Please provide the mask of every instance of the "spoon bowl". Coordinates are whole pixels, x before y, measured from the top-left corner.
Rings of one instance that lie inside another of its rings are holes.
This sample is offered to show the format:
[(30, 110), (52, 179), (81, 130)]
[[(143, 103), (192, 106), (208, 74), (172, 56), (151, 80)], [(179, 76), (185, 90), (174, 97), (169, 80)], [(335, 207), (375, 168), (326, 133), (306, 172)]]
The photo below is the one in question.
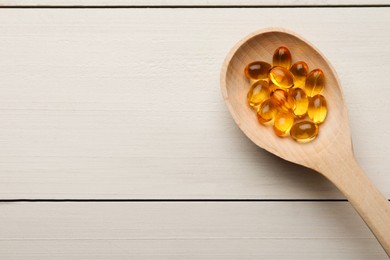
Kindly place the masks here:
[[(245, 38), (237, 44), (229, 54), (222, 69), (221, 80), (222, 92), (232, 116), (241, 129), (254, 143), (268, 151), (286, 160), (313, 168), (313, 161), (302, 154), (306, 153), (310, 154), (323, 152), (335, 140), (338, 135), (342, 135), (346, 139), (351, 139), (350, 130), (348, 124), (344, 124), (347, 120), (347, 111), (345, 107), (339, 81), (336, 73), (324, 56), (320, 54), (318, 50), (300, 37), (281, 29), (269, 29), (254, 33)], [(246, 65), (251, 62), (259, 60), (268, 61), (272, 61), (272, 56), (275, 50), (278, 46), (285, 46), (292, 52), (292, 63), (299, 61), (305, 61), (308, 65), (310, 70), (317, 68), (323, 69), (326, 81), (323, 93), (327, 100), (328, 106), (328, 114), (325, 122), (320, 128), (320, 133), (314, 141), (303, 145), (294, 141), (290, 138), (281, 138), (275, 135), (270, 127), (263, 127), (259, 125), (253, 110), (247, 105), (246, 100), (247, 93), (250, 87), (249, 82), (243, 72)]]
[[(341, 86), (336, 73), (326, 58), (312, 45), (296, 34), (287, 30), (278, 28), (269, 28), (251, 34), (238, 42), (228, 54), (222, 67), (221, 76), (221, 90), (227, 106), (236, 123), (249, 139), (262, 148), (286, 160), (311, 168), (322, 174), (337, 186), (351, 203), (375, 235), (388, 255), (390, 255), (390, 204), (384, 196), (364, 174), (354, 158), (347, 112), (342, 93)], [(244, 69), (247, 64), (254, 61), (272, 61), (272, 55), (279, 46), (286, 46), (292, 52), (292, 64), (298, 61), (305, 61), (308, 65), (310, 71), (317, 68), (321, 69), (325, 76), (325, 85), (323, 93), (327, 101), (328, 113), (326, 120), (320, 127), (318, 137), (311, 142), (303, 144), (296, 142), (290, 138), (282, 138), (275, 135), (271, 127), (267, 127), (260, 125), (253, 110), (247, 104), (246, 98), (249, 87), (249, 82), (244, 73)]]

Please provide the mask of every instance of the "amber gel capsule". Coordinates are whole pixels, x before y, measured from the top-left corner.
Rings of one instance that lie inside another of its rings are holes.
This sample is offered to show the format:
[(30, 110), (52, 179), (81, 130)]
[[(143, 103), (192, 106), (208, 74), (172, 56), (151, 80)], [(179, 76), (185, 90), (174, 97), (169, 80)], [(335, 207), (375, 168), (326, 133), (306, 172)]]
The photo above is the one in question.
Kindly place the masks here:
[(276, 49), (273, 56), (273, 66), (279, 66), (289, 69), (291, 64), (291, 54), (289, 50), (285, 47), (280, 47)]
[(257, 111), (257, 117), (259, 122), (264, 124), (265, 123), (270, 122), (274, 117), (277, 111), (277, 109), (271, 101), (270, 99), (267, 99), (260, 105)]
[(293, 125), (291, 129), (290, 130), (290, 134), (293, 139), (298, 142), (302, 143), (306, 143), (311, 141), (317, 137), (319, 129), (317, 125), (314, 123), (310, 121), (302, 121)]
[(297, 62), (291, 66), (290, 71), (293, 74), (294, 78), (294, 86), (296, 87), (300, 87), (304, 85), (305, 83), (308, 72), (308, 66), (305, 62), (301, 61), (299, 61)]
[(284, 67), (277, 66), (275, 67), (274, 67), (270, 70), (269, 77), (273, 84), (274, 84), (280, 88), (286, 89), (290, 88), (294, 86), (294, 79), (292, 73)]
[(268, 85), (267, 81), (262, 80), (258, 80), (260, 81), (257, 81), (252, 84), (250, 89), (247, 95), (247, 100), (249, 105), (252, 107), (260, 105), (265, 99), (269, 98), (269, 92)]
[(278, 86), (277, 86), (271, 81), (268, 82), (269, 86), (268, 86), (270, 93), (271, 93), (277, 89), (278, 89)]
[(308, 109), (309, 101), (309, 100), (303, 89), (299, 88), (293, 88), (295, 89), (290, 89), (288, 98), (291, 100), (289, 103), (293, 103), (293, 110), (292, 108), (293, 114), (297, 117), (302, 117), (306, 115)]
[(279, 111), (275, 116), (273, 129), (274, 129), (275, 134), (279, 136), (286, 136), (289, 132), (294, 122), (294, 117), (291, 113), (287, 113), (282, 111)]
[(271, 102), (275, 105), (274, 106), (283, 110), (286, 112), (288, 112), (292, 109), (294, 104), (292, 99), (289, 99), (288, 92), (285, 90), (281, 89), (277, 89), (271, 93), (270, 98)]
[(327, 115), (327, 105), (324, 96), (320, 95), (316, 95), (310, 99), (308, 110), (308, 115), (311, 120), (316, 124), (318, 124), (322, 123), (325, 119)]
[(325, 82), (324, 73), (319, 69), (315, 69), (309, 73), (306, 80), (305, 85), (306, 94), (311, 97), (320, 93), (324, 87), (324, 80)]
[(268, 76), (269, 70), (271, 69), (271, 65), (265, 62), (259, 61), (254, 61), (256, 62), (249, 63), (245, 68), (245, 74), (247, 78), (254, 80), (262, 79), (266, 79)]

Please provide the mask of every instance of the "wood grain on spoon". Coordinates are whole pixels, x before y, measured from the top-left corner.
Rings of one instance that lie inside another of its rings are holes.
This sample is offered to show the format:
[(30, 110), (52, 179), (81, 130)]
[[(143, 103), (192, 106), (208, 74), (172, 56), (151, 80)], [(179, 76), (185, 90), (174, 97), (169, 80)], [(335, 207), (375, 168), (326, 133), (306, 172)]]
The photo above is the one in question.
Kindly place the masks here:
[[(351, 135), (346, 107), (344, 101), (340, 83), (334, 70), (326, 58), (313, 46), (301, 37), (284, 29), (276, 28), (268, 28), (254, 33), (241, 40), (229, 53), (222, 67), (221, 76), (221, 90), (229, 110), (238, 126), (254, 143), (268, 151), (284, 159), (313, 169), (321, 173), (339, 188), (370, 228), (386, 252), (390, 257), (390, 204), (383, 194), (379, 191), (365, 175), (355, 159), (352, 146)], [(259, 60), (266, 61), (271, 61), (274, 50), (280, 46), (285, 46), (291, 51), (293, 63), (303, 59), (308, 65), (310, 70), (317, 68), (322, 69), (325, 75), (325, 87), (322, 94), (327, 98), (328, 108), (327, 120), (321, 125), (319, 134), (314, 141), (304, 144), (297, 143), (290, 138), (280, 138), (273, 133), (272, 128), (260, 125), (253, 110), (246, 104), (246, 97), (249, 87), (248, 81), (243, 72), (246, 65), (251, 62)]]

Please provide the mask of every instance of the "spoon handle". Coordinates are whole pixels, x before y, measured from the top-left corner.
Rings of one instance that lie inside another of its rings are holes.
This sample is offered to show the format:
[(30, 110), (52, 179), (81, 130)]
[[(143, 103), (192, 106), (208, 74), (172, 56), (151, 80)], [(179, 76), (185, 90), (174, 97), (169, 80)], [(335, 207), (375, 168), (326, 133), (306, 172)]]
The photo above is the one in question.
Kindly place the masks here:
[(390, 203), (386, 197), (380, 192), (364, 173), (354, 157), (352, 153), (347, 156), (332, 155), (326, 156), (319, 167), (319, 171), (338, 187), (362, 218), (371, 230), (390, 258)]

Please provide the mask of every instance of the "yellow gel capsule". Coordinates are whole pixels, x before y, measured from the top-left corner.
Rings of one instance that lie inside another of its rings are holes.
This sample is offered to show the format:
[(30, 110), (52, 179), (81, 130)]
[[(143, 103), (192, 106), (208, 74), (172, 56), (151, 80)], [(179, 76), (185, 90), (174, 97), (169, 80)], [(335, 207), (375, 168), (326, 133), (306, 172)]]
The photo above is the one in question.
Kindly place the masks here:
[(306, 94), (311, 97), (320, 93), (324, 87), (325, 77), (324, 78), (324, 73), (319, 69), (315, 69), (309, 73), (306, 80), (305, 85)]
[(260, 105), (265, 99), (269, 98), (269, 90), (267, 81), (261, 80), (254, 82), (251, 86), (249, 91), (247, 95), (247, 99), (248, 103), (251, 107), (254, 107)]
[(291, 54), (289, 50), (285, 47), (280, 47), (276, 49), (273, 56), (273, 66), (279, 66), (289, 69), (291, 64)]
[(302, 121), (293, 125), (291, 129), (290, 130), (290, 134), (293, 139), (298, 142), (302, 143), (306, 143), (311, 141), (315, 139), (318, 134), (319, 129), (317, 125), (314, 123), (310, 121)]
[(290, 103), (293, 103), (293, 110), (292, 108), (293, 114), (297, 117), (304, 117), (306, 114), (308, 109), (309, 101), (309, 100), (303, 89), (299, 88), (293, 88), (295, 89), (290, 89), (289, 94)]
[(269, 98), (260, 105), (257, 111), (257, 117), (259, 122), (264, 124), (265, 123), (270, 122), (274, 117), (277, 111), (276, 107), (274, 105)]
[(292, 73), (284, 67), (277, 66), (275, 67), (274, 67), (270, 70), (269, 77), (272, 82), (272, 83), (281, 88), (286, 89), (290, 88), (294, 86), (294, 79)]
[(289, 112), (293, 107), (293, 100), (289, 99), (288, 92), (282, 89), (277, 89), (271, 93), (270, 98), (271, 102), (275, 105), (274, 106), (283, 110), (286, 112)]
[(279, 111), (275, 116), (273, 128), (276, 135), (281, 136), (286, 136), (289, 132), (294, 122), (294, 118), (292, 114), (281, 111)]
[(247, 78), (254, 80), (262, 79), (266, 79), (268, 76), (269, 70), (271, 69), (271, 65), (268, 63), (260, 61), (254, 61), (256, 62), (249, 63), (245, 68), (245, 74)]
[(310, 99), (308, 110), (308, 115), (311, 120), (316, 124), (318, 124), (322, 123), (325, 119), (327, 115), (327, 105), (324, 96), (320, 95), (316, 95)]
[(269, 81), (269, 87), (268, 85), (269, 89), (270, 93), (271, 93), (277, 89), (278, 89), (278, 85), (277, 87), (272, 81)]
[(299, 61), (292, 65), (291, 69), (290, 67), (290, 72), (293, 74), (294, 78), (294, 86), (296, 87), (300, 87), (304, 85), (305, 83), (308, 72), (308, 66), (305, 62), (301, 61)]

